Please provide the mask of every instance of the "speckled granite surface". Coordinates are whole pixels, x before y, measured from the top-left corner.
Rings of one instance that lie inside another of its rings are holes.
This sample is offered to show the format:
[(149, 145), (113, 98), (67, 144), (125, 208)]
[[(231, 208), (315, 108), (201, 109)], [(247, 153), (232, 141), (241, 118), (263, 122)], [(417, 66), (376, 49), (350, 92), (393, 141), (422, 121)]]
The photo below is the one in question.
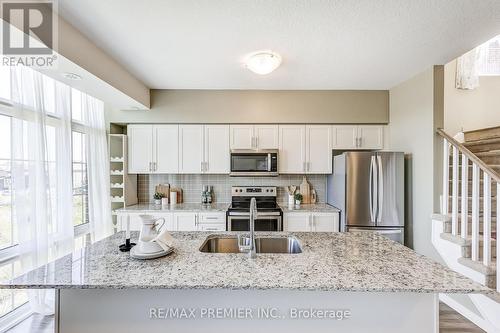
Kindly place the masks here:
[(203, 205), (199, 203), (184, 203), (180, 204), (163, 206), (162, 205), (146, 204), (141, 204), (129, 206), (123, 208), (117, 209), (118, 213), (151, 213), (166, 212), (181, 211), (204, 212), (225, 212), (230, 204), (228, 203), (220, 203), (209, 205)]
[(285, 202), (284, 204), (280, 204), (281, 209), (282, 207), (283, 212), (332, 212), (330, 213), (340, 212), (340, 210), (339, 209), (335, 207), (325, 203), (309, 204), (301, 204), (299, 208), (295, 206), (288, 206)]
[[(296, 233), (279, 235), (293, 235), (301, 242), (303, 252), (299, 254), (259, 254), (253, 261), (243, 254), (215, 254), (201, 253), (198, 249), (210, 233), (200, 232), (174, 233), (176, 249), (174, 254), (167, 257), (146, 261), (131, 259), (128, 253), (119, 252), (118, 246), (123, 240), (123, 232), (89, 246), (9, 282), (1, 284), (1, 288), (113, 288), (117, 289), (134, 288), (198, 289), (220, 288), (227, 289), (265, 289), (390, 292), (471, 293), (488, 293), (490, 290), (413, 251), (374, 233), (364, 232), (338, 233)], [(265, 233), (257, 233), (257, 237), (269, 235)], [(133, 239), (137, 239), (137, 233), (133, 233)]]

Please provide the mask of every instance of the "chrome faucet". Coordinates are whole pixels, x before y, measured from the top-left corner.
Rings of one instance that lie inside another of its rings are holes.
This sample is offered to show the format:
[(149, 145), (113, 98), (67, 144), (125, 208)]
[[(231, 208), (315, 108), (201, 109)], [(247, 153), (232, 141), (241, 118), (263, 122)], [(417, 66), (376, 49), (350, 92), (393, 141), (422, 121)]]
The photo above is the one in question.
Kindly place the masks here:
[(256, 199), (253, 197), (250, 202), (249, 222), (250, 236), (245, 238), (243, 235), (238, 234), (238, 243), (240, 252), (248, 253), (249, 257), (253, 259), (257, 258), (256, 253), (256, 248), (254, 231), (255, 229), (255, 219), (257, 215), (257, 210)]
[(255, 237), (254, 233), (255, 227), (255, 219), (257, 215), (257, 211), (256, 198), (252, 196), (250, 203), (250, 219), (249, 223), (250, 233), (250, 240), (249, 257), (252, 258), (256, 258), (256, 254)]

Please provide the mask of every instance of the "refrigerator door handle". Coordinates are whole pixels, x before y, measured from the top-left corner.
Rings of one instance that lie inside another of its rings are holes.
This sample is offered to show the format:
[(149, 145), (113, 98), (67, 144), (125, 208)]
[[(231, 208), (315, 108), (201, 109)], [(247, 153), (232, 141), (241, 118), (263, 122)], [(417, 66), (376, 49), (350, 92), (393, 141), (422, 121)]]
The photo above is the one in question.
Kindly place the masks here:
[(373, 183), (376, 182), (375, 170), (374, 165), (375, 167), (375, 156), (372, 156), (371, 159), (370, 167), (369, 184), (369, 194), (370, 214), (370, 218), (371, 222), (375, 222), (374, 204), (373, 199), (374, 201), (374, 188), (377, 188), (376, 184)]
[(384, 190), (383, 185), (384, 187), (383, 170), (382, 159), (380, 155), (377, 156), (378, 172), (378, 192), (377, 196), (378, 200), (378, 209), (377, 218), (376, 222), (381, 222), (382, 218), (383, 205), (384, 197)]

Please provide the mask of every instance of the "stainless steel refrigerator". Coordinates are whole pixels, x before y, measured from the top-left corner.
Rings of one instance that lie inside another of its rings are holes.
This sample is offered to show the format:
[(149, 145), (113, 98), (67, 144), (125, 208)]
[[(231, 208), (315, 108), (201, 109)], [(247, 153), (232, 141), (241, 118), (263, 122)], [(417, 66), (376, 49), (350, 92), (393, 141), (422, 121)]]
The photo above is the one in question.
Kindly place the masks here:
[(327, 185), (327, 202), (341, 210), (341, 231), (370, 230), (378, 232), (391, 239), (404, 244), (404, 153), (398, 152), (347, 152), (333, 157), (333, 174), (328, 176)]

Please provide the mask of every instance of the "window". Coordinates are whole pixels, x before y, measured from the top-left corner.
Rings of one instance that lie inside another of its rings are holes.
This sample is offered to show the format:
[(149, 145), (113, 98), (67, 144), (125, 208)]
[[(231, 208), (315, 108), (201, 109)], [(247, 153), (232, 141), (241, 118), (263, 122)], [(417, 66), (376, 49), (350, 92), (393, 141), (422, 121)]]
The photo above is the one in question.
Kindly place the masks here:
[(480, 46), (479, 75), (482, 76), (487, 76), (500, 75), (500, 36), (498, 36), (493, 39)]
[(11, 176), (10, 172), (11, 162), (11, 119), (7, 116), (0, 115), (0, 194), (0, 250), (14, 245), (16, 243), (14, 235), (14, 227), (12, 221), (11, 190)]
[(85, 134), (73, 130), (72, 135), (72, 164), (73, 186), (73, 223), (75, 226), (87, 223), (87, 187), (87, 176), (85, 150)]
[[(19, 112), (14, 108), (10, 106), (12, 99), (10, 81), (11, 72), (9, 67), (0, 66), (0, 281), (9, 280), (23, 273), (18, 254), (17, 226), (13, 217), (13, 209), (11, 197), (11, 186), (12, 182), (11, 173), (12, 164), (15, 156), (27, 169), (30, 163), (26, 147), (22, 148), (23, 154), (19, 155), (11, 144), (14, 135), (28, 136), (30, 131), (30, 112)], [(84, 247), (88, 238), (88, 196), (87, 163), (85, 139), (86, 126), (83, 124), (84, 116), (82, 109), (82, 93), (72, 88), (71, 93), (72, 143), (71, 141), (72, 165), (73, 224), (75, 232), (75, 250)], [(46, 125), (47, 148), (46, 153), (47, 172), (56, 175), (57, 148), (56, 141), (58, 126), (61, 123), (56, 104), (56, 90), (61, 83), (49, 77), (43, 76), (44, 107), (48, 114)], [(28, 301), (27, 292), (23, 290), (13, 290), (5, 289), (0, 291), (0, 318), (9, 313), (9, 316), (15, 314), (19, 307)], [(56, 194), (56, 184), (49, 184), (48, 191), (54, 215), (57, 201)], [(55, 176), (49, 179), (56, 179)]]

